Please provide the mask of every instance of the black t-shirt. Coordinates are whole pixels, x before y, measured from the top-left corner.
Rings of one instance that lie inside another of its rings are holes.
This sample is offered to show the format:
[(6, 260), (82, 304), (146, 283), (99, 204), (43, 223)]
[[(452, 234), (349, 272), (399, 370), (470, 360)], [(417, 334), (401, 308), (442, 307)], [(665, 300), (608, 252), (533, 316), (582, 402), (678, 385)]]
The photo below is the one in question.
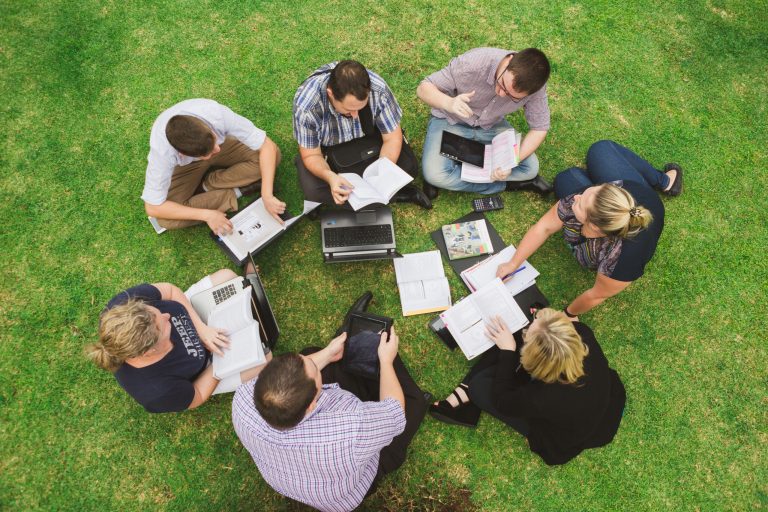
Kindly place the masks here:
[(141, 284), (119, 293), (109, 301), (106, 310), (125, 302), (130, 298), (139, 299), (165, 313), (170, 313), (172, 350), (159, 361), (143, 368), (136, 368), (126, 363), (122, 364), (114, 374), (117, 381), (124, 389), (130, 395), (148, 411), (154, 413), (183, 411), (187, 409), (194, 398), (195, 390), (193, 382), (206, 367), (211, 354), (203, 345), (185, 307), (178, 302), (162, 300), (160, 290), (149, 284)]
[[(645, 266), (653, 256), (664, 225), (664, 207), (656, 192), (646, 185), (625, 179), (620, 185), (634, 197), (637, 204), (646, 208), (653, 214), (653, 221), (647, 228), (632, 238), (618, 238), (604, 237), (592, 239), (583, 238), (580, 234), (581, 226), (572, 211), (572, 194), (558, 202), (558, 216), (564, 224), (564, 237), (574, 250), (574, 254), (581, 265), (598, 271), (615, 280), (626, 282), (634, 281), (643, 275)], [(584, 187), (573, 194), (580, 194), (588, 187)]]
[(528, 439), (531, 450), (540, 455), (547, 464), (564, 464), (585, 449), (604, 445), (610, 442), (618, 429), (625, 402), (625, 390), (616, 372), (609, 367), (608, 362), (589, 327), (576, 321), (573, 325), (590, 351), (583, 362), (585, 374), (576, 384), (545, 383), (531, 378), (520, 363), (519, 351), (500, 351), (494, 382), (494, 392), (498, 409), (504, 414), (526, 419), (530, 426)]

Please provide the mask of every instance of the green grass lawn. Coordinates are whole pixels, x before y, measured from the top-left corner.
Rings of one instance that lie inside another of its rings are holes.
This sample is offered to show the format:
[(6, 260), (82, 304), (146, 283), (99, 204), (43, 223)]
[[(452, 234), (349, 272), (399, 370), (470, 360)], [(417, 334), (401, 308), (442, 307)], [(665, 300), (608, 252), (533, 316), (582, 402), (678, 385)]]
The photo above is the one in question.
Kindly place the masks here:
[[(1, 264), (0, 335), (0, 510), (304, 510), (268, 488), (231, 428), (229, 396), (216, 397), (196, 411), (151, 416), (129, 398), (108, 374), (85, 361), (81, 348), (96, 337), (98, 311), (114, 293), (139, 282), (170, 281), (184, 287), (216, 269), (231, 266), (203, 227), (156, 235), (146, 220), (141, 200), (150, 126), (160, 112), (183, 98), (211, 97), (256, 122), (281, 147), (284, 157), (278, 173), (279, 196), (299, 211), (301, 198), (292, 161), (297, 152), (291, 129), (291, 101), (298, 84), (319, 65), (342, 58), (356, 58), (388, 80), (404, 111), (404, 127), (420, 153), (429, 112), (414, 94), (421, 79), (464, 51), (479, 46), (543, 48), (554, 65), (549, 91), (553, 128), (538, 153), (545, 178), (581, 162), (590, 143), (606, 137), (624, 143), (657, 165), (676, 160), (686, 169), (686, 190), (680, 198), (664, 199), (667, 213), (664, 235), (644, 277), (619, 296), (583, 316), (626, 385), (628, 402), (621, 428), (611, 446), (586, 452), (563, 467), (547, 468), (516, 433), (486, 415), (474, 432), (425, 419), (406, 463), (365, 506), (368, 510), (752, 510), (768, 508), (768, 375), (765, 331), (768, 230), (766, 109), (768, 58), (768, 4), (767, 0), (522, 2), (480, 1), (279, 2), (51, 1), (0, 0), (0, 43), (3, 143), (0, 159)], [(349, 302), (367, 288), (375, 293), (372, 311), (396, 317), (402, 355), (419, 384), (439, 396), (447, 394), (470, 366), (461, 353), (451, 353), (426, 329), (427, 315), (402, 319), (392, 265), (386, 262), (329, 266), (321, 262), (317, 223), (303, 221), (258, 257), (282, 332), (278, 353), (328, 341)], [(442, 193), (429, 213), (409, 204), (396, 206), (397, 235), (402, 253), (434, 249), (428, 232), (469, 211), (471, 195)], [(538, 285), (559, 308), (593, 283), (594, 275), (579, 268), (556, 234), (531, 259), (542, 274)], [(505, 209), (488, 215), (505, 239), (515, 244), (552, 202), (529, 193), (504, 193)], [(455, 300), (465, 293), (459, 279), (449, 275)], [(522, 130), (522, 115), (510, 118)]]

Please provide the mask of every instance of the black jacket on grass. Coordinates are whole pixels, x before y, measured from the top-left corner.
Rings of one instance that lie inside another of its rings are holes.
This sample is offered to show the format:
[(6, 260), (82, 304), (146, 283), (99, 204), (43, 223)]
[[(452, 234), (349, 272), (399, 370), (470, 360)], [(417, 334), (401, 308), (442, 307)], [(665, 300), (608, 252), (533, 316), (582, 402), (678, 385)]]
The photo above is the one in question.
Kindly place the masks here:
[(585, 374), (574, 384), (545, 383), (531, 378), (520, 363), (519, 351), (500, 350), (493, 386), (496, 407), (503, 414), (521, 418), (527, 421), (530, 429), (528, 439), (531, 450), (539, 455), (549, 465), (565, 464), (585, 449), (603, 446), (611, 442), (619, 427), (625, 403), (625, 390), (617, 373), (608, 366), (608, 362), (589, 327), (577, 321), (574, 326), (590, 350), (584, 361)]

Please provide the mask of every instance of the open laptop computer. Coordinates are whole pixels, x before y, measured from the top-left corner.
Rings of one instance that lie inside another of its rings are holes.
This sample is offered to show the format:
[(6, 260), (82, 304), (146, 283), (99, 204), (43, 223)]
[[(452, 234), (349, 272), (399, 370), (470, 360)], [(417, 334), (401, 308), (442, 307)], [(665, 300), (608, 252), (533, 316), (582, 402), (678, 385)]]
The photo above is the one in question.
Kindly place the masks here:
[(324, 210), (320, 215), (323, 258), (326, 263), (359, 261), (381, 259), (390, 259), (402, 257), (396, 250), (395, 236), (392, 213), (391, 209), (385, 205), (373, 208), (356, 211), (348, 210)]
[[(251, 302), (253, 315), (259, 326), (260, 334), (263, 342), (270, 350), (276, 344), (280, 331), (263, 285), (257, 272), (248, 278), (240, 276), (193, 295), (190, 300), (195, 310), (203, 321), (207, 323), (209, 315), (216, 305), (231, 298), (235, 295), (244, 292), (249, 285), (252, 289)], [(256, 269), (256, 267), (251, 253), (248, 257)]]

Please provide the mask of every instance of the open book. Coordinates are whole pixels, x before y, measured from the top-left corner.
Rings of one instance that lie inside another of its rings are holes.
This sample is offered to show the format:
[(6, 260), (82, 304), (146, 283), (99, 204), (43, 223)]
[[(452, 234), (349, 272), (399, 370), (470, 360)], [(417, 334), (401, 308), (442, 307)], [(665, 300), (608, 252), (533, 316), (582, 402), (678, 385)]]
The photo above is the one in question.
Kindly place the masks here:
[[(486, 259), (463, 271), (460, 275), (462, 279), (471, 291), (478, 290), (496, 278), (496, 272), (499, 265), (508, 262), (514, 255), (516, 251), (515, 246), (511, 245), (496, 254)], [(517, 294), (535, 283), (535, 279), (539, 276), (539, 272), (526, 260), (521, 265), (515, 273), (510, 276), (506, 276), (503, 280), (505, 286), (512, 296)]]
[(521, 309), (504, 286), (499, 278), (492, 281), (462, 300), (440, 315), (446, 327), (468, 359), (472, 359), (494, 346), (494, 342), (486, 336), (486, 325), (493, 317), (500, 316), (511, 332), (515, 332), (527, 325), (528, 321)]
[(388, 158), (380, 158), (365, 169), (362, 176), (352, 173), (344, 173), (338, 174), (350, 182), (354, 188), (350, 193), (348, 201), (350, 205), (356, 211), (371, 204), (388, 204), (391, 198), (404, 186), (414, 179)]
[(406, 254), (401, 258), (393, 259), (401, 303), (403, 316), (408, 316), (443, 311), (449, 308), (452, 304), (449, 284), (444, 272), (440, 251), (436, 250), (426, 252)]
[(493, 181), (491, 177), (493, 170), (497, 168), (505, 170), (515, 168), (519, 163), (519, 150), (521, 138), (520, 134), (516, 133), (514, 129), (509, 129), (497, 135), (492, 139), (492, 143), (485, 146), (484, 166), (482, 168), (465, 162), (462, 163), (461, 180), (473, 183), (490, 183)]
[(259, 332), (259, 324), (254, 320), (251, 309), (251, 286), (231, 298), (217, 305), (210, 314), (207, 325), (227, 330), (230, 342), (229, 348), (223, 349), (224, 356), (213, 354), (212, 366), (214, 375), (217, 379), (221, 380), (264, 363), (266, 360)]
[(287, 229), (297, 221), (305, 214), (317, 207), (319, 203), (304, 200), (304, 209), (301, 215), (289, 218), (283, 226), (267, 211), (261, 198), (259, 198), (230, 219), (233, 225), (233, 231), (229, 234), (220, 236), (220, 239), (238, 260), (242, 261), (252, 252), (271, 241), (277, 234)]

